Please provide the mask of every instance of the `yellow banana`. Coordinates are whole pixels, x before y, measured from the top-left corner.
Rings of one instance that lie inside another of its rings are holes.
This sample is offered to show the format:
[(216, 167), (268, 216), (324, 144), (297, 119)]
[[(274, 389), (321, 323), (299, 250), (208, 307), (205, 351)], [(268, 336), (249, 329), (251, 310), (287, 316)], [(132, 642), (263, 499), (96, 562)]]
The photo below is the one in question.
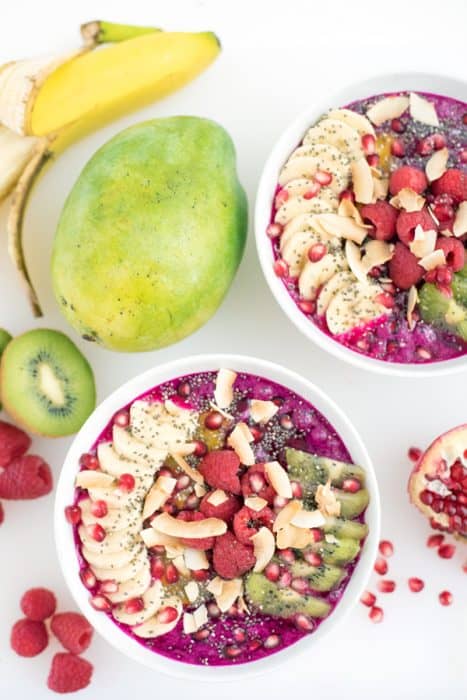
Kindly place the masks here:
[[(39, 317), (42, 313), (26, 267), (22, 246), (22, 220), (31, 186), (47, 161), (82, 136), (129, 111), (136, 109), (176, 90), (191, 80), (211, 63), (220, 52), (220, 43), (212, 32), (195, 33), (165, 32), (155, 28), (129, 26), (103, 22), (90, 22), (81, 27), (83, 46), (69, 55), (42, 59), (30, 59), (6, 64), (0, 68), (0, 201), (14, 188), (8, 219), (9, 252), (25, 284), (34, 314)], [(102, 43), (109, 45), (95, 50)]]

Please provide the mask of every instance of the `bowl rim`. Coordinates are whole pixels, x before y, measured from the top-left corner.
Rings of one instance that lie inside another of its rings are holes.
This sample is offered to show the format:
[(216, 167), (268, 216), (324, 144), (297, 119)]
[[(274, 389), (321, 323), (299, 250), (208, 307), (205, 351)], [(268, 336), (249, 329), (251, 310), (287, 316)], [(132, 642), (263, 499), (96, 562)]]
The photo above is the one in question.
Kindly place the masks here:
[(271, 292), (286, 315), (304, 335), (327, 353), (356, 367), (388, 376), (411, 377), (419, 378), (423, 377), (444, 376), (467, 369), (467, 355), (447, 360), (419, 365), (387, 362), (358, 353), (348, 348), (324, 333), (299, 310), (280, 279), (274, 274), (272, 247), (265, 233), (269, 221), (273, 198), (277, 185), (279, 171), (286, 159), (301, 140), (307, 128), (333, 106), (346, 104), (371, 95), (409, 90), (443, 95), (467, 102), (467, 82), (455, 76), (417, 72), (408, 72), (399, 74), (387, 73), (370, 77), (324, 95), (298, 114), (282, 132), (272, 147), (261, 172), (255, 200), (254, 223), (256, 246), (261, 267)]
[[(110, 394), (93, 412), (74, 439), (65, 458), (56, 490), (54, 509), (54, 531), (57, 554), (65, 581), (77, 605), (95, 628), (110, 644), (129, 657), (153, 669), (174, 677), (199, 681), (230, 681), (260, 675), (292, 657), (308, 650), (342, 621), (359, 600), (369, 578), (376, 555), (380, 534), (381, 507), (376, 476), (369, 454), (359, 434), (342, 409), (318, 387), (297, 373), (280, 365), (253, 357), (229, 354), (204, 354), (179, 359), (150, 369), (126, 382)], [(88, 592), (80, 580), (72, 529), (64, 517), (64, 508), (73, 501), (74, 483), (79, 456), (88, 450), (116, 411), (146, 391), (163, 382), (186, 374), (218, 369), (223, 367), (258, 375), (284, 385), (306, 398), (322, 413), (338, 433), (355, 461), (364, 467), (371, 501), (366, 511), (366, 521), (369, 525), (369, 531), (358, 562), (340, 602), (330, 617), (315, 633), (284, 649), (261, 660), (233, 666), (220, 666), (204, 667), (183, 663), (152, 652), (124, 633), (106, 616), (90, 607)]]

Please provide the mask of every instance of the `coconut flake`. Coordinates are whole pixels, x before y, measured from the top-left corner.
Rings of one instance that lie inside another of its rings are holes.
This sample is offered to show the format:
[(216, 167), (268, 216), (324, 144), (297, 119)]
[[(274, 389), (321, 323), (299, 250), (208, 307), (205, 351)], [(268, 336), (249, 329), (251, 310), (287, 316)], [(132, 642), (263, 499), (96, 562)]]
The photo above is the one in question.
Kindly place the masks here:
[(194, 581), (190, 581), (184, 586), (184, 590), (186, 594), (187, 598), (190, 603), (194, 603), (198, 597), (199, 593), (199, 588), (198, 584)]
[(267, 500), (257, 496), (252, 496), (245, 498), (244, 503), (248, 508), (257, 512), (263, 509), (268, 504)]
[(206, 518), (202, 520), (188, 522), (177, 519), (167, 513), (162, 513), (153, 519), (152, 524), (153, 528), (165, 534), (178, 538), (191, 538), (202, 539), (208, 537), (218, 536), (223, 534), (227, 531), (227, 526), (225, 522), (217, 518)]
[(285, 549), (289, 548), (300, 549), (304, 549), (314, 542), (314, 538), (310, 530), (296, 527), (296, 526), (289, 524), (278, 532), (276, 536), (276, 544), (279, 549)]
[(408, 295), (407, 306), (407, 320), (410, 331), (415, 327), (415, 321), (413, 317), (413, 312), (417, 303), (418, 299), (418, 294), (416, 286), (412, 286), (409, 291)]
[(226, 612), (235, 602), (242, 592), (243, 585), (241, 579), (224, 580), (219, 577), (215, 577), (207, 586), (207, 590), (212, 593), (221, 612)]
[(375, 266), (381, 265), (388, 261), (392, 258), (394, 250), (394, 245), (388, 243), (380, 240), (370, 240), (363, 247), (365, 254), (362, 262), (367, 272)]
[(323, 231), (325, 235), (328, 235), (351, 240), (360, 245), (368, 234), (368, 227), (359, 224), (353, 216), (343, 216), (333, 213), (326, 213), (313, 216), (313, 225), (318, 228), (318, 231)]
[(216, 412), (223, 416), (223, 417), (229, 421), (235, 420), (234, 419), (234, 417), (224, 409), (219, 407), (214, 401), (210, 401), (209, 404), (211, 409)]
[(203, 602), (193, 613), (194, 621), (195, 621), (196, 629), (200, 628), (207, 623), (208, 617), (207, 608)]
[(358, 160), (352, 162), (350, 167), (352, 176), (354, 194), (357, 202), (365, 204), (371, 203), (373, 199), (374, 188), (372, 172), (366, 158), (363, 157)]
[(144, 503), (142, 515), (143, 520), (151, 516), (152, 514), (160, 509), (170, 497), (170, 495), (161, 490), (155, 483), (149, 491), (146, 496)]
[(188, 577), (190, 574), (190, 572), (186, 566), (183, 554), (180, 554), (175, 557), (172, 559), (174, 565), (181, 576)]
[(415, 228), (414, 239), (409, 244), (410, 251), (418, 258), (424, 258), (435, 250), (437, 236), (437, 232), (434, 230), (429, 230), (425, 231), (419, 223)]
[(265, 472), (271, 485), (279, 496), (286, 498), (292, 498), (293, 495), (290, 480), (288, 474), (278, 461), (273, 461), (264, 464)]
[(204, 483), (204, 479), (201, 473), (197, 470), (191, 467), (191, 466), (181, 454), (172, 452), (170, 456), (172, 457), (177, 464), (195, 483), (202, 484)]
[(207, 492), (206, 488), (202, 484), (196, 483), (195, 484), (194, 489), (195, 495), (199, 497), (200, 498), (202, 498)]
[(317, 509), (312, 511), (306, 510), (302, 508), (291, 520), (291, 524), (299, 528), (320, 528), (325, 524), (326, 520), (322, 513)]
[(218, 576), (216, 576), (206, 585), (206, 589), (215, 597), (219, 596), (222, 592), (224, 580)]
[(427, 271), (434, 269), (437, 267), (446, 263), (445, 255), (443, 250), (437, 249), (432, 252), (426, 256), (419, 260), (419, 265), (423, 267)]
[(253, 399), (250, 404), (250, 416), (254, 422), (263, 424), (268, 422), (277, 412), (279, 408), (274, 402), (268, 400), (268, 401)]
[(342, 198), (340, 202), (338, 208), (338, 215), (342, 217), (344, 216), (353, 218), (354, 220), (360, 227), (364, 227), (365, 225), (361, 216), (360, 212), (352, 200), (346, 198)]
[[(142, 531), (142, 533), (147, 533), (145, 541), (146, 543), (146, 539), (151, 541), (151, 545), (147, 544), (148, 547), (153, 546), (176, 547), (180, 545), (180, 543), (178, 539), (158, 531), (151, 526), (151, 528), (148, 528)], [(148, 532), (152, 530), (153, 534), (151, 536)]]
[(196, 626), (193, 614), (186, 611), (183, 615), (183, 632), (186, 634), (193, 634), (196, 630)]
[(348, 239), (345, 244), (345, 253), (350, 269), (360, 282), (367, 283), (367, 269), (365, 264), (363, 263), (361, 255), (361, 248)]
[[(255, 462), (255, 457), (246, 435), (246, 430), (251, 435), (247, 425), (244, 423), (238, 423), (227, 439), (227, 443), (236, 453), (239, 458), (241, 463), (247, 466), (252, 466)], [(253, 441), (253, 436), (251, 436), (251, 437)]]
[(205, 570), (209, 568), (209, 563), (205, 551), (192, 548), (188, 547), (189, 548), (185, 548), (184, 554), (184, 558), (185, 566), (190, 570), (198, 570), (202, 569)]
[(341, 511), (341, 503), (337, 500), (335, 492), (332, 489), (330, 479), (325, 485), (322, 484), (318, 485), (315, 496), (315, 500), (321, 513), (325, 516), (339, 516)]
[(390, 204), (396, 208), (403, 209), (408, 212), (420, 211), (425, 206), (425, 198), (424, 198), (416, 192), (410, 188), (406, 187), (401, 189), (395, 196), (390, 199)]
[(389, 179), (386, 177), (382, 177), (378, 174), (377, 176), (372, 172), (373, 182), (373, 199), (375, 200), (386, 199), (388, 193), (389, 187)]
[(289, 525), (292, 520), (298, 512), (302, 509), (302, 505), (300, 501), (296, 500), (293, 500), (288, 503), (277, 513), (276, 518), (273, 524), (273, 532), (277, 532)]
[(459, 237), (467, 233), (467, 201), (463, 201), (463, 202), (459, 204), (456, 214), (453, 227), (453, 232), (456, 237)]
[(115, 477), (100, 470), (83, 470), (77, 473), (75, 481), (75, 486), (83, 489), (106, 488), (113, 486), (115, 482)]
[(217, 374), (214, 394), (215, 400), (218, 406), (223, 409), (228, 407), (232, 403), (233, 397), (233, 385), (237, 376), (236, 372), (228, 369), (220, 368)]
[(224, 490), (217, 489), (208, 496), (207, 501), (214, 506), (218, 506), (228, 500), (228, 497)]
[(391, 96), (380, 100), (367, 110), (366, 115), (374, 125), (381, 126), (384, 122), (401, 116), (406, 111), (409, 106), (409, 97), (400, 95), (402, 96)]
[(447, 148), (442, 148), (434, 153), (427, 162), (425, 168), (426, 175), (429, 182), (439, 179), (446, 171), (446, 168), (449, 156), (449, 152)]
[(434, 104), (416, 94), (417, 93), (410, 92), (409, 108), (411, 117), (417, 121), (433, 126), (439, 126), (439, 121)]
[(275, 551), (275, 541), (274, 536), (268, 528), (263, 526), (259, 530), (256, 534), (251, 537), (254, 549), (254, 554), (256, 561), (253, 571), (257, 572), (261, 572), (271, 560)]

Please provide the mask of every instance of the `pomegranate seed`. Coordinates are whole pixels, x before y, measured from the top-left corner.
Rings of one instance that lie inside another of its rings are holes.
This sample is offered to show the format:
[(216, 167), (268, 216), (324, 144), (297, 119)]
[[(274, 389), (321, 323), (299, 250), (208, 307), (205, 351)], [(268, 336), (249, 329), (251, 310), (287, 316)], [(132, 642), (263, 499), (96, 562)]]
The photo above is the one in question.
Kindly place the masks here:
[(300, 483), (292, 480), (291, 485), (293, 497), (297, 499), (301, 499), (303, 495), (303, 491), (302, 487)]
[(199, 570), (192, 570), (191, 572), (192, 576), (196, 581), (201, 582), (206, 581), (209, 577), (209, 572), (210, 571), (201, 569)]
[(280, 550), (279, 555), (281, 559), (287, 563), (291, 564), (295, 562), (295, 555), (292, 549), (288, 548), (286, 549)]
[(432, 137), (428, 136), (423, 139), (419, 140), (416, 146), (416, 150), (419, 155), (424, 156), (430, 155), (434, 149), (434, 145)]
[(195, 494), (191, 494), (186, 500), (185, 502), (185, 506), (187, 509), (194, 510), (198, 508), (200, 501), (200, 500)]
[(234, 644), (230, 644), (230, 645), (225, 646), (224, 651), (225, 655), (229, 658), (235, 658), (239, 656), (242, 652), (242, 649), (238, 646)]
[(232, 633), (234, 638), (236, 642), (241, 643), (243, 643), (246, 639), (246, 631), (241, 628), (235, 628)]
[(275, 199), (275, 208), (278, 209), (289, 199), (289, 193), (288, 191), (284, 189), (280, 189), (277, 193)]
[(356, 201), (355, 200), (355, 196), (353, 191), (347, 189), (342, 191), (339, 195), (339, 200), (348, 200), (352, 202)]
[(162, 608), (157, 615), (157, 621), (163, 624), (167, 624), (173, 621), (178, 618), (178, 613), (177, 609), (171, 606), (167, 606)]
[(376, 302), (389, 309), (393, 308), (395, 304), (395, 301), (392, 295), (387, 292), (383, 292), (376, 295), (375, 300)]
[(280, 575), (280, 568), (278, 564), (273, 562), (267, 565), (264, 571), (266, 577), (269, 581), (274, 582), (278, 582)]
[(438, 554), (441, 558), (448, 559), (452, 558), (456, 550), (456, 549), (455, 545), (451, 544), (442, 544), (439, 548), (438, 550)]
[(73, 505), (71, 506), (67, 506), (64, 510), (66, 520), (71, 524), (74, 525), (78, 524), (81, 520), (81, 508), (77, 505)]
[(295, 620), (295, 624), (298, 629), (307, 632), (311, 632), (314, 628), (313, 622), (306, 615), (300, 613), (300, 614), (296, 615)]
[(461, 163), (467, 163), (467, 149), (463, 149), (460, 153), (459, 155), (459, 159)]
[(122, 427), (124, 428), (128, 426), (130, 422), (130, 417), (128, 411), (122, 410), (116, 413), (114, 417), (113, 421), (117, 426)]
[(106, 536), (106, 532), (103, 527), (99, 524), (96, 523), (87, 527), (87, 532), (91, 538), (98, 542), (102, 542)]
[(184, 474), (177, 479), (176, 486), (176, 490), (179, 491), (187, 488), (190, 484), (190, 479), (188, 475)]
[(97, 470), (100, 466), (98, 461), (97, 456), (93, 455), (89, 453), (85, 453), (81, 455), (79, 462), (81, 467), (91, 470)]
[(422, 359), (428, 360), (431, 359), (431, 352), (426, 349), (422, 347), (418, 347), (416, 351), (418, 356)]
[(316, 308), (316, 303), (312, 300), (300, 300), (297, 305), (303, 313), (308, 314), (306, 315), (311, 315), (315, 312)]
[(376, 596), (372, 593), (369, 591), (365, 591), (362, 595), (360, 599), (361, 603), (368, 607), (373, 607), (376, 601)]
[(177, 392), (180, 397), (184, 398), (188, 397), (191, 393), (191, 387), (188, 381), (184, 381), (179, 384), (177, 388)]
[(268, 649), (276, 648), (281, 643), (281, 639), (279, 635), (275, 634), (271, 634), (265, 639), (264, 643), (264, 647)]
[(391, 120), (391, 129), (397, 133), (402, 133), (405, 131), (405, 127), (401, 120), (396, 118)]
[(94, 516), (98, 518), (104, 517), (108, 514), (108, 509), (106, 501), (102, 500), (98, 500), (91, 503), (91, 512)]
[(163, 560), (157, 557), (151, 558), (150, 566), (151, 574), (154, 579), (160, 579), (164, 576), (165, 572), (165, 566)]
[(262, 646), (262, 642), (261, 640), (256, 638), (249, 641), (248, 646), (248, 651), (253, 652), (260, 648)]
[(392, 142), (391, 147), (391, 154), (396, 157), (403, 157), (405, 154), (405, 146), (402, 140), (398, 139), (397, 139)]
[(165, 575), (166, 579), (169, 584), (172, 584), (178, 582), (179, 578), (179, 574), (177, 568), (171, 563), (169, 563), (166, 568)]
[(197, 630), (194, 634), (193, 632), (193, 638), (197, 641), (203, 641), (210, 637), (210, 631), (206, 628), (205, 628)]
[(374, 570), (380, 575), (384, 575), (387, 573), (388, 569), (388, 565), (385, 559), (380, 557), (378, 557), (374, 565)]
[(385, 557), (389, 557), (393, 555), (394, 551), (394, 549), (393, 545), (390, 541), (384, 540), (382, 540), (379, 544), (379, 550), (381, 554)]
[(96, 578), (93, 572), (88, 567), (80, 572), (80, 577), (82, 582), (86, 588), (91, 589), (95, 587), (97, 582)]
[(408, 579), (408, 583), (409, 589), (413, 592), (419, 592), (423, 589), (425, 584), (424, 583), (420, 578), (414, 577), (412, 577)]
[(372, 622), (376, 624), (382, 622), (383, 620), (384, 615), (383, 611), (380, 607), (374, 606), (373, 606), (370, 611), (369, 613), (369, 617)]
[(118, 482), (118, 488), (122, 491), (126, 493), (130, 492), (134, 489), (135, 485), (135, 479), (133, 475), (128, 473), (124, 473), (119, 477)]
[(420, 448), (414, 447), (410, 447), (408, 451), (408, 456), (411, 461), (416, 462), (419, 460), (422, 454), (422, 450)]
[(206, 428), (210, 430), (218, 430), (221, 426), (223, 422), (223, 417), (219, 412), (215, 411), (211, 411), (206, 415), (204, 422)]
[(451, 605), (453, 601), (453, 598), (452, 593), (446, 590), (442, 591), (439, 595), (439, 601), (443, 606), (447, 606)]
[(275, 274), (279, 277), (283, 277), (287, 276), (288, 272), (288, 266), (286, 262), (282, 259), (277, 259), (274, 263), (273, 267)]
[(279, 510), (285, 507), (289, 501), (287, 498), (276, 495), (274, 498), (273, 504), (275, 509)]
[(379, 156), (376, 154), (371, 154), (366, 157), (368, 164), (370, 167), (377, 167), (379, 164)]
[(308, 584), (306, 580), (302, 578), (296, 578), (291, 581), (291, 588), (297, 592), (302, 594), (306, 592), (308, 589)]
[(361, 138), (361, 142), (362, 148), (364, 152), (367, 156), (375, 153), (376, 146), (376, 142), (375, 137), (371, 134), (364, 134)]
[(115, 593), (118, 591), (118, 584), (115, 580), (111, 579), (106, 580), (102, 581), (99, 584), (99, 589), (100, 593), (110, 594)]
[(262, 475), (258, 473), (254, 473), (249, 476), (249, 480), (250, 486), (254, 493), (259, 493), (266, 484), (266, 483)]
[(277, 223), (273, 223), (269, 224), (266, 230), (266, 234), (267, 234), (269, 238), (273, 239), (278, 237), (282, 234), (283, 228), (281, 224)]
[(171, 478), (174, 476), (170, 469), (164, 467), (160, 469), (158, 473), (159, 476), (165, 476)]
[(442, 134), (437, 133), (432, 136), (434, 148), (435, 150), (439, 150), (445, 147), (447, 143), (446, 138), (443, 134)]
[(96, 610), (104, 612), (108, 612), (112, 609), (112, 605), (110, 601), (104, 596), (100, 595), (97, 595), (90, 598), (90, 603), (92, 607)]
[(280, 418), (280, 424), (283, 429), (287, 430), (291, 430), (294, 426), (291, 416), (288, 414), (283, 414)]
[(212, 602), (207, 604), (207, 608), (209, 616), (214, 618), (219, 617), (221, 611), (220, 611), (219, 607), (214, 603)]
[(310, 183), (308, 190), (303, 194), (303, 198), (307, 200), (309, 200), (315, 197), (320, 192), (321, 186), (318, 182), (312, 182), (314, 183)]
[(204, 456), (207, 452), (207, 447), (205, 443), (201, 441), (197, 440), (193, 442), (194, 446), (194, 453), (193, 451), (194, 456), (199, 457), (199, 458)]
[(140, 597), (128, 600), (124, 604), (124, 609), (126, 613), (130, 614), (134, 614), (139, 612), (144, 609), (144, 600)]
[(453, 273), (451, 269), (446, 266), (439, 266), (436, 270), (436, 280), (439, 284), (449, 286), (452, 282), (453, 277)]
[(254, 443), (258, 443), (262, 439), (264, 434), (262, 430), (259, 427), (255, 426), (249, 426), (250, 431), (253, 437), (253, 441)]
[(327, 254), (328, 250), (326, 245), (322, 243), (317, 243), (312, 245), (308, 251), (308, 257), (310, 261), (314, 263), (319, 261)]
[(326, 171), (317, 170), (314, 176), (314, 180), (320, 184), (320, 185), (325, 186), (329, 185), (332, 181), (333, 177), (332, 174)]
[(322, 540), (324, 536), (323, 532), (319, 529), (317, 528), (313, 528), (309, 531), (312, 536), (314, 542), (318, 542)]
[(282, 588), (291, 586), (290, 585), (292, 580), (292, 576), (290, 572), (288, 571), (284, 571), (280, 576), (278, 582), (278, 586)]
[(394, 581), (383, 579), (384, 580), (379, 580), (377, 583), (377, 587), (380, 592), (385, 593), (390, 593), (394, 591), (396, 587), (396, 583)]
[(317, 553), (312, 551), (308, 551), (303, 554), (304, 559), (312, 566), (317, 567), (321, 566), (322, 562), (322, 557)]
[(425, 489), (420, 494), (420, 500), (426, 505), (431, 505), (433, 501), (434, 495), (433, 497), (433, 493)]
[(383, 271), (381, 267), (379, 266), (374, 266), (368, 271), (369, 276), (376, 279), (380, 277)]
[(361, 485), (357, 478), (345, 478), (342, 484), (342, 489), (347, 492), (351, 493), (355, 493), (359, 491), (361, 489)]

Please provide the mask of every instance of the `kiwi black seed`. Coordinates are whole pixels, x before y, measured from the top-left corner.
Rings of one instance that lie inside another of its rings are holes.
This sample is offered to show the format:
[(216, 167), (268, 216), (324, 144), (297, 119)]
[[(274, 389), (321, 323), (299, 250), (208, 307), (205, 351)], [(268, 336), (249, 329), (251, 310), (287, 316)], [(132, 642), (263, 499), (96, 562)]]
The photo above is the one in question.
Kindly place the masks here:
[(18, 336), (9, 342), (1, 358), (0, 373), (1, 399), (5, 409), (16, 421), (32, 432), (45, 436), (56, 437), (65, 436), (77, 432), (95, 407), (96, 395), (93, 372), (88, 362), (71, 340), (63, 333), (48, 329), (35, 329)]

